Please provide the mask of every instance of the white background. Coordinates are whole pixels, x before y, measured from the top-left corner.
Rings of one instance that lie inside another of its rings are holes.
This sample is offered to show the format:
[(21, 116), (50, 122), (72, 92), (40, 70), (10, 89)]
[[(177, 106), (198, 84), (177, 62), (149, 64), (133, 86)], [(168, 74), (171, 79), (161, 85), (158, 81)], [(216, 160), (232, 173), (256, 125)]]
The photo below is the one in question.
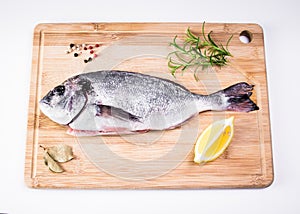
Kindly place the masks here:
[[(216, 0), (204, 1), (196, 0), (172, 1), (152, 0), (144, 2), (140, 0), (116, 0), (112, 1), (90, 0), (77, 2), (73, 1), (53, 0), (49, 1), (35, 0), (20, 1), (12, 0), (0, 1), (0, 61), (0, 96), (1, 100), (0, 111), (0, 213), (131, 213), (268, 213), (300, 213), (300, 204), (299, 200), (300, 188), (300, 157), (299, 152), (300, 148), (299, 79), (300, 68), (298, 64), (300, 57), (299, 36), (300, 4), (298, 0), (270, 1), (254, 0), (246, 1)], [(153, 21), (188, 22), (224, 22), (259, 23), (264, 28), (272, 129), (275, 181), (269, 188), (263, 189), (229, 190), (190, 190), (174, 191), (165, 190), (161, 191), (127, 190), (35, 190), (26, 187), (24, 183), (24, 170), (27, 112), (31, 65), (32, 36), (35, 25), (42, 22), (114, 22), (142, 22)]]

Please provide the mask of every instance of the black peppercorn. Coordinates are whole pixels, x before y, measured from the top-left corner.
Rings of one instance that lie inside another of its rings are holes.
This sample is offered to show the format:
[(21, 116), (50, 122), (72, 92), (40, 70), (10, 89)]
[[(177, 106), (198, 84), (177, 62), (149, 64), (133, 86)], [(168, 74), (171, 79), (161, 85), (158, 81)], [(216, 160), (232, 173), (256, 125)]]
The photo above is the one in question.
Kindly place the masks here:
[(78, 57), (80, 55), (78, 53), (74, 53), (74, 57)]

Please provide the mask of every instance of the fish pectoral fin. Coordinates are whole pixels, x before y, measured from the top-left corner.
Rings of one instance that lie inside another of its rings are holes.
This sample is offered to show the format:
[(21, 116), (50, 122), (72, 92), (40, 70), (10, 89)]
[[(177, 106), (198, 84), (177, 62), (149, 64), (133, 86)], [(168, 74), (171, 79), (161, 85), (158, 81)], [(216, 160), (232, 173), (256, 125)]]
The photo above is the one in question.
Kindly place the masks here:
[(111, 106), (99, 104), (95, 104), (96, 106), (96, 116), (103, 117), (113, 117), (117, 118), (121, 120), (128, 121), (133, 121), (140, 122), (140, 117), (134, 115), (120, 108), (118, 108)]

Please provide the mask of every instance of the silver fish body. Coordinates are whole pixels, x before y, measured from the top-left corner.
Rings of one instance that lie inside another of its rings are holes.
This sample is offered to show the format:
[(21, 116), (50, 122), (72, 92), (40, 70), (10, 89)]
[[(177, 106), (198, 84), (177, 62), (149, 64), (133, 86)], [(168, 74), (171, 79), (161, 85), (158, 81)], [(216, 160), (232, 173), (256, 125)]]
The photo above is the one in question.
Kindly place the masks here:
[(200, 112), (210, 110), (222, 111), (227, 110), (247, 112), (258, 109), (255, 103), (249, 99), (252, 93), (253, 86), (246, 83), (238, 83), (228, 88), (209, 95), (201, 95), (193, 93), (182, 86), (169, 80), (138, 73), (122, 71), (108, 70), (81, 74), (70, 78), (49, 92), (40, 102), (40, 108), (44, 114), (57, 123), (70, 126), (69, 133), (75, 135), (86, 135), (123, 134), (153, 130), (162, 130), (175, 128)]

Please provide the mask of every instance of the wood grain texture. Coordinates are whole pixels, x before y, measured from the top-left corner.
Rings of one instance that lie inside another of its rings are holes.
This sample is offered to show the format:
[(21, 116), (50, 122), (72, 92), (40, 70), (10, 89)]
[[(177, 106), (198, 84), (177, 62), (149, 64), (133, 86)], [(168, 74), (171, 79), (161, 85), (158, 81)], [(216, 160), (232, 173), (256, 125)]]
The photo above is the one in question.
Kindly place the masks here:
[[(213, 39), (224, 43), (232, 33), (233, 37), (229, 47), (234, 57), (230, 61), (230, 65), (219, 70), (200, 74), (201, 81), (195, 83), (192, 72), (177, 75), (176, 81), (196, 93), (205, 94), (228, 86), (238, 82), (245, 81), (255, 85), (253, 100), (261, 107), (259, 111), (248, 113), (222, 112), (203, 112), (179, 128), (159, 133), (150, 133), (126, 136), (111, 136), (99, 137), (101, 144), (92, 138), (88, 148), (107, 149), (125, 160), (132, 160), (138, 164), (148, 163), (152, 164), (159, 160), (162, 165), (174, 162), (176, 166), (151, 177), (153, 166), (141, 168), (135, 173), (133, 167), (120, 167), (112, 164), (113, 169), (104, 169), (91, 160), (82, 140), (66, 134), (66, 128), (53, 122), (40, 112), (38, 102), (49, 90), (71, 76), (87, 71), (88, 67), (83, 62), (83, 56), (76, 58), (64, 53), (70, 42), (94, 44), (99, 42), (102, 46), (98, 50), (100, 57), (104, 57), (113, 45), (126, 43), (124, 47), (165, 47), (164, 39), (171, 41), (175, 34), (183, 38), (186, 28), (190, 27), (194, 33), (200, 33), (202, 23), (87, 23), (83, 24), (41, 24), (36, 27), (34, 32), (31, 82), (29, 104), (25, 172), (25, 182), (29, 187), (38, 188), (75, 188), (134, 189), (138, 188), (147, 189), (162, 189), (237, 188), (259, 188), (266, 187), (273, 182), (273, 171), (270, 128), (267, 84), (266, 75), (263, 30), (258, 24), (225, 24), (209, 23), (205, 25), (207, 32), (213, 30)], [(235, 134), (231, 144), (223, 155), (213, 162), (200, 166), (193, 163), (193, 143), (188, 138), (179, 140), (180, 136), (194, 130), (198, 136), (211, 122), (219, 118), (227, 117), (235, 115)], [(121, 61), (110, 68), (144, 73), (166, 77), (173, 80), (168, 70), (166, 57), (160, 56), (139, 55), (121, 59), (118, 52), (110, 56)], [(43, 151), (39, 146), (48, 147), (60, 143), (64, 143), (73, 147), (75, 159), (63, 165), (65, 172), (59, 174), (50, 172), (44, 164), (43, 159)], [(185, 148), (190, 145), (190, 150), (182, 160), (169, 158), (165, 161), (164, 157), (173, 152), (175, 148)], [(248, 45), (240, 42), (239, 35), (244, 29), (252, 33), (253, 39)], [(135, 42), (134, 38), (151, 35), (165, 38), (157, 41), (150, 41), (144, 40)], [(141, 175), (143, 179), (134, 179), (134, 173)], [(110, 156), (105, 158), (110, 161), (114, 164), (114, 159)], [(149, 138), (152, 143), (145, 145), (137, 142), (149, 142)], [(102, 70), (101, 64), (96, 69)], [(212, 78), (217, 79), (218, 85)]]

